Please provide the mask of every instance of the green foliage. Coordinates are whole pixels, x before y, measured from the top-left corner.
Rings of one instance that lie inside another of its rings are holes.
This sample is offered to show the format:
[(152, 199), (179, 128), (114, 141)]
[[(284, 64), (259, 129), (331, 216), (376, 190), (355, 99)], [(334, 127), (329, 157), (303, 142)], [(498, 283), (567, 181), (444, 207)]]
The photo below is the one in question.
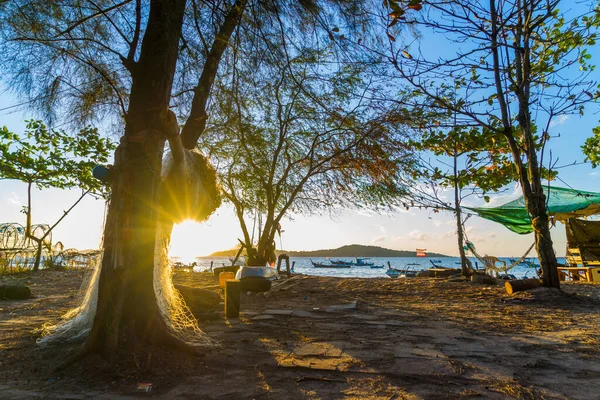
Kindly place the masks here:
[(263, 256), (271, 244), (280, 220), (290, 213), (319, 213), (332, 208), (388, 207), (397, 202), (398, 197), (406, 193), (404, 172), (413, 161), (406, 139), (405, 125), (395, 114), (379, 111), (368, 99), (360, 97), (364, 71), (359, 66), (348, 66), (333, 70), (327, 64), (330, 54), (307, 50), (286, 61), (274, 59), (249, 72), (248, 63), (242, 62), (229, 72), (232, 81), (219, 89), (212, 126), (200, 146), (208, 151), (217, 168), (225, 193), (224, 198), (235, 206), (244, 234), (244, 246), (251, 249), (253, 219), (258, 215), (263, 216), (263, 230), (256, 246), (259, 258)]
[(593, 136), (587, 139), (585, 143), (582, 147), (583, 152), (586, 157), (585, 161), (591, 162), (593, 168), (596, 168), (600, 163), (600, 126), (593, 128)]
[(430, 152), (436, 156), (441, 157), (455, 158), (463, 161), (455, 173), (452, 169), (448, 171), (443, 170), (441, 166), (422, 165), (422, 169), (416, 170), (417, 175), (440, 186), (450, 188), (457, 184), (459, 190), (472, 185), (478, 187), (482, 195), (489, 191), (496, 191), (516, 178), (516, 172), (512, 163), (505, 137), (501, 134), (474, 127), (470, 128), (459, 126), (447, 130), (441, 130), (431, 129), (424, 132), (419, 140), (410, 142), (417, 150)]
[(82, 129), (77, 136), (70, 136), (61, 130), (50, 130), (40, 121), (27, 121), (25, 133), (21, 136), (9, 131), (7, 127), (1, 127), (0, 132), (0, 178), (19, 180), (26, 183), (31, 183), (40, 189), (51, 187), (65, 189), (78, 187), (86, 191), (106, 195), (107, 189), (103, 183), (92, 176), (92, 169), (95, 165), (107, 163), (109, 154), (116, 147), (112, 142), (100, 136), (97, 129), (89, 127)]
[[(78, 1), (56, 2), (44, 0), (13, 0), (0, 2), (0, 47), (3, 55), (0, 59), (0, 80), (30, 103), (31, 108), (48, 120), (61, 117), (81, 124), (107, 118), (119, 124), (127, 110), (133, 74), (140, 55), (141, 41), (146, 30), (152, 2), (146, 1), (100, 1), (91, 3)], [(258, 55), (268, 50), (257, 38), (294, 32), (285, 39), (301, 48), (308, 43), (325, 47), (329, 46), (332, 38), (340, 49), (348, 42), (367, 41), (372, 32), (369, 28), (375, 17), (369, 12), (373, 2), (362, 0), (317, 0), (283, 1), (256, 1), (246, 8), (235, 42), (230, 43), (235, 47), (250, 46)], [(181, 44), (177, 57), (177, 69), (173, 81), (173, 93), (179, 93), (171, 99), (170, 105), (182, 115), (189, 115), (195, 91), (190, 89), (197, 86), (215, 37), (233, 2), (186, 1)]]

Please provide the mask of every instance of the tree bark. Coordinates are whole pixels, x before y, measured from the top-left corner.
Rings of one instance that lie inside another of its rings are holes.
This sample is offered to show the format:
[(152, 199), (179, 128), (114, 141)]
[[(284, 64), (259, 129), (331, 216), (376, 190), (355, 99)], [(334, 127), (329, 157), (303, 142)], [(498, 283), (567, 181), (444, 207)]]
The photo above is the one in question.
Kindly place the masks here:
[(37, 272), (39, 269), (41, 262), (41, 258), (43, 247), (43, 240), (40, 240), (37, 244), (36, 256), (35, 263), (33, 268), (33, 272)]
[(539, 279), (526, 279), (522, 280), (514, 280), (505, 282), (505, 289), (509, 295), (521, 291), (538, 288), (541, 284)]
[(195, 90), (190, 115), (183, 128), (181, 136), (183, 146), (187, 149), (191, 149), (195, 147), (199, 138), (205, 129), (207, 117), (207, 104), (217, 71), (224, 52), (228, 45), (231, 36), (233, 32), (238, 25), (244, 12), (247, 0), (236, 0), (227, 14), (222, 24), (218, 33), (215, 37), (213, 45), (208, 55), (204, 66), (203, 71)]
[(531, 217), (535, 238), (535, 246), (539, 257), (542, 270), (542, 282), (544, 287), (551, 287), (560, 288), (560, 282), (557, 269), (558, 265), (550, 233), (549, 224), (549, 219), (546, 210), (546, 198), (543, 192), (543, 188), (539, 185), (538, 191), (534, 192), (530, 190), (524, 193), (526, 207)]
[(458, 173), (457, 158), (458, 156), (455, 152), (454, 157), (453, 169), (454, 175), (454, 196), (455, 212), (457, 228), (457, 236), (459, 253), (461, 261), (461, 272), (463, 276), (471, 276), (471, 271), (467, 264), (467, 260), (464, 248), (464, 235), (462, 221), (462, 215), (460, 207), (461, 202), (460, 195), (460, 190), (458, 180)]
[(518, 85), (515, 91), (519, 106), (518, 121), (523, 135), (527, 160), (527, 174), (523, 176), (522, 180), (528, 179), (530, 184), (524, 187), (525, 205), (531, 217), (535, 236), (536, 247), (542, 268), (543, 276), (543, 286), (560, 288), (560, 282), (558, 276), (557, 263), (549, 228), (549, 220), (546, 208), (546, 199), (541, 181), (541, 175), (532, 126), (529, 106), (530, 102), (531, 69), (530, 62), (530, 43), (532, 16), (531, 1), (524, 0), (517, 30), (517, 36), (515, 40), (519, 42), (519, 47), (515, 50), (516, 78)]
[(61, 221), (71, 212), (74, 207), (78, 205), (81, 200), (89, 193), (89, 190), (82, 193), (78, 200), (73, 204), (71, 206), (68, 210), (64, 211), (62, 216), (52, 225), (38, 241), (38, 247), (36, 255), (36, 260), (34, 265), (33, 272), (38, 271), (41, 261), (41, 256), (43, 248), (43, 243), (46, 238)]
[(178, 45), (181, 34), (185, 0), (152, 0), (147, 26), (142, 43), (140, 58), (132, 73), (132, 86), (124, 136), (115, 153), (115, 175), (104, 234), (104, 256), (99, 281), (98, 304), (93, 326), (84, 349), (111, 355), (123, 344), (143, 346), (148, 343), (172, 339), (169, 334), (159, 312), (153, 282), (156, 237), (159, 219), (160, 174), (165, 137), (167, 112), (178, 53)]
[(35, 262), (32, 271), (37, 272), (39, 268), (41, 261), (41, 256), (43, 244), (43, 239), (36, 238), (31, 231), (32, 227), (32, 222), (31, 205), (32, 195), (31, 193), (33, 182), (28, 182), (28, 191), (27, 189), (28, 196), (28, 200), (26, 216), (26, 230), (25, 234), (27, 238), (34, 241), (37, 245)]
[[(514, 66), (516, 83), (511, 90), (518, 100), (518, 122), (524, 141), (524, 149), (523, 154), (516, 140), (515, 129), (509, 117), (509, 109), (505, 99), (505, 94), (502, 86), (503, 82), (500, 76), (501, 67), (498, 46), (499, 29), (498, 24), (498, 17), (495, 0), (490, 0), (491, 24), (491, 48), (493, 60), (494, 76), (499, 105), (502, 115), (503, 132), (509, 143), (523, 193), (526, 208), (532, 220), (532, 225), (534, 229), (536, 248), (542, 269), (544, 286), (560, 288), (560, 282), (558, 278), (557, 263), (550, 234), (545, 198), (541, 181), (541, 176), (531, 124), (529, 93), (531, 82), (529, 38), (529, 26), (532, 22), (530, 11), (530, 2), (525, 0), (519, 10), (519, 20), (515, 38), (516, 44)], [(524, 153), (527, 159), (526, 168), (521, 157)]]

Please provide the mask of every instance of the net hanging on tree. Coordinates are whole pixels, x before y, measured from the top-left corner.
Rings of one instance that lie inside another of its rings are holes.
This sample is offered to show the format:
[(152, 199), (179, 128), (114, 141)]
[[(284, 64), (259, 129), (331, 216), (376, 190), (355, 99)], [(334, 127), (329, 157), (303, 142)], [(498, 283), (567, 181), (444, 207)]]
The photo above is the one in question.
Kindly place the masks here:
[[(211, 340), (197, 327), (197, 322), (178, 291), (173, 287), (171, 267), (168, 260), (171, 233), (174, 224), (187, 220), (204, 221), (219, 207), (221, 200), (216, 178), (216, 172), (202, 153), (196, 150), (186, 150), (181, 147), (178, 139), (179, 147), (172, 152), (167, 153), (162, 162), (161, 181), (161, 199), (159, 207), (159, 217), (154, 255), (154, 290), (161, 315), (169, 331), (178, 338), (192, 345), (212, 345)], [(63, 322), (55, 326), (44, 328), (45, 336), (37, 341), (41, 346), (55, 342), (71, 342), (84, 340), (91, 330), (97, 308), (99, 280), (101, 271), (101, 262), (99, 266), (90, 272), (82, 285), (83, 292), (81, 305), (63, 316)]]

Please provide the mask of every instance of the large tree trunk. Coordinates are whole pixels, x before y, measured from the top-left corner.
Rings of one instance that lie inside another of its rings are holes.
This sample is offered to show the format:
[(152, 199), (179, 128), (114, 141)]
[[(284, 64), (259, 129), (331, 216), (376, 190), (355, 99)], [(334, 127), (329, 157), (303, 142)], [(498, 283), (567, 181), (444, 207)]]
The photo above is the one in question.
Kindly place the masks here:
[(549, 226), (549, 219), (546, 210), (546, 198), (540, 185), (538, 191), (524, 190), (525, 203), (531, 217), (535, 238), (535, 244), (542, 270), (542, 278), (543, 286), (550, 287), (560, 288), (560, 282), (557, 267), (557, 261), (552, 242)]
[(159, 312), (153, 282), (153, 273), (155, 262), (155, 245), (159, 214), (160, 178), (162, 155), (165, 142), (164, 128), (178, 53), (178, 45), (181, 33), (185, 0), (152, 0), (148, 22), (142, 45), (139, 62), (135, 65), (132, 75), (133, 80), (124, 136), (115, 154), (115, 175), (104, 234), (104, 254), (99, 282), (98, 305), (94, 323), (84, 350), (96, 350), (109, 355), (124, 343), (141, 345), (171, 339)]

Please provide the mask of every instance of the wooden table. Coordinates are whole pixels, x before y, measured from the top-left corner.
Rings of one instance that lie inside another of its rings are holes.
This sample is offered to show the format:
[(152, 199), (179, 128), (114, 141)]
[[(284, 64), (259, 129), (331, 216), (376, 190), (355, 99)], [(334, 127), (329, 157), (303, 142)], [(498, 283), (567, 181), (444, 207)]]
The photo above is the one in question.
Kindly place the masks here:
[(584, 267), (558, 267), (558, 271), (565, 273), (569, 280), (575, 281), (579, 281), (581, 280), (589, 282), (594, 282), (594, 271), (596, 270), (600, 271), (600, 269), (596, 268)]

